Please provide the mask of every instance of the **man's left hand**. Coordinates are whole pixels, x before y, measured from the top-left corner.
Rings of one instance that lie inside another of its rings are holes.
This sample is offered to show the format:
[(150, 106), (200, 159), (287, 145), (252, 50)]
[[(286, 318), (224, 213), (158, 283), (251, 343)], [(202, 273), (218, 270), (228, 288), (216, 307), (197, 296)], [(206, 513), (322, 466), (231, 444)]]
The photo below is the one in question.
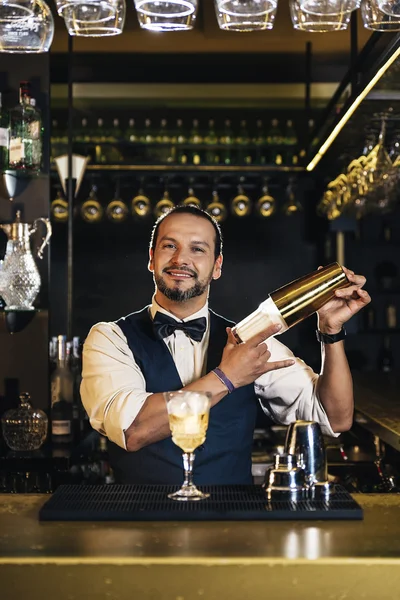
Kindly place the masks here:
[(347, 287), (336, 290), (335, 297), (324, 305), (318, 312), (318, 328), (322, 333), (335, 334), (341, 330), (344, 324), (354, 315), (371, 302), (371, 296), (362, 288), (366, 282), (366, 278), (361, 275), (357, 275), (352, 271), (344, 267), (343, 269), (351, 285)]

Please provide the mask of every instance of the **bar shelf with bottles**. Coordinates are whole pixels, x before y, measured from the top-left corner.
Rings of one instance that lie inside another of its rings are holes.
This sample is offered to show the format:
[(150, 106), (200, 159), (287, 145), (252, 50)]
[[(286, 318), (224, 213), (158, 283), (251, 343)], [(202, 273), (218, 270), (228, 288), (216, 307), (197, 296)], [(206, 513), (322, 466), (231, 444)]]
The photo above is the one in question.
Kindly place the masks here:
[[(73, 152), (90, 156), (89, 170), (155, 170), (196, 170), (229, 171), (239, 167), (246, 171), (280, 170), (289, 171), (300, 171), (305, 168), (301, 163), (302, 155), (300, 141), (304, 136), (292, 119), (286, 119), (281, 122), (275, 117), (269, 121), (252, 117), (244, 119), (235, 114), (230, 118), (209, 119), (205, 118), (163, 119), (156, 123), (138, 112), (135, 118), (124, 116), (118, 118), (88, 117), (77, 118), (74, 130)], [(66, 120), (56, 113), (52, 125), (51, 141), (53, 157), (67, 153), (67, 132), (58, 125)]]
[(0, 92), (0, 172), (12, 171), (15, 177), (30, 177), (39, 174), (42, 168), (43, 128), (41, 112), (36, 104), (36, 100), (33, 96), (30, 82), (24, 81), (20, 83), (19, 96), (19, 103), (8, 109), (2, 105), (2, 96)]

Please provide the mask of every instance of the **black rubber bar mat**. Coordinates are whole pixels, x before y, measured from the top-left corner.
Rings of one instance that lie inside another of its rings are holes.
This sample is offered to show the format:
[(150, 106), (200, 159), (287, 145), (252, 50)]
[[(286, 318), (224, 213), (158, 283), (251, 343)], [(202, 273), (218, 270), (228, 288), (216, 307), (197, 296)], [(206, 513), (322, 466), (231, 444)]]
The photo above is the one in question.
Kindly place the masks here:
[(261, 486), (252, 485), (212, 486), (200, 486), (202, 491), (210, 493), (210, 498), (201, 501), (183, 502), (170, 499), (166, 495), (176, 490), (177, 486), (161, 485), (116, 485), (61, 485), (39, 511), (39, 520), (44, 521), (183, 521), (246, 520), (327, 520), (344, 519), (359, 520), (363, 518), (362, 508), (355, 502), (349, 493), (340, 486), (336, 485), (328, 500), (322, 498), (318, 500), (303, 499), (296, 502), (289, 500), (269, 500)]

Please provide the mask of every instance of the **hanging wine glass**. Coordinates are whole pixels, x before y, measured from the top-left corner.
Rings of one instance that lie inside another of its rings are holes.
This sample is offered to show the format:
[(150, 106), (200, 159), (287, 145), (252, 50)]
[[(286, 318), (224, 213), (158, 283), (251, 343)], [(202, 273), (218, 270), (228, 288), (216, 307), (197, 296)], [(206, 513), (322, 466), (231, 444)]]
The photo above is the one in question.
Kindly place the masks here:
[(390, 16), (399, 17), (400, 17), (400, 0), (377, 0), (377, 3), (380, 10)]
[(134, 2), (140, 27), (152, 31), (176, 31), (191, 30), (194, 26), (197, 14), (198, 0), (134, 0)]
[(300, 0), (289, 0), (290, 11), (293, 27), (297, 30), (311, 32), (322, 32), (339, 31), (347, 29), (351, 16), (351, 11), (342, 11), (337, 13), (315, 14), (305, 11)]
[(219, 27), (223, 30), (245, 32), (251, 31), (268, 30), (272, 29), (274, 24), (278, 4), (277, 0), (215, 0), (215, 9)]
[(396, 15), (385, 13), (380, 7), (380, 0), (363, 0), (361, 6), (361, 13), (364, 26), (366, 28), (373, 31), (400, 31), (400, 14)]
[(351, 12), (359, 8), (360, 6), (361, 0), (299, 0), (302, 11), (315, 15), (325, 16), (330, 15), (338, 15)]
[(69, 35), (85, 37), (102, 37), (118, 35), (122, 33), (125, 20), (126, 9), (125, 0), (57, 0), (57, 8), (58, 12), (64, 19)]
[(54, 35), (54, 20), (49, 6), (42, 0), (2, 0), (0, 3), (0, 52), (9, 53), (43, 53), (49, 51)]

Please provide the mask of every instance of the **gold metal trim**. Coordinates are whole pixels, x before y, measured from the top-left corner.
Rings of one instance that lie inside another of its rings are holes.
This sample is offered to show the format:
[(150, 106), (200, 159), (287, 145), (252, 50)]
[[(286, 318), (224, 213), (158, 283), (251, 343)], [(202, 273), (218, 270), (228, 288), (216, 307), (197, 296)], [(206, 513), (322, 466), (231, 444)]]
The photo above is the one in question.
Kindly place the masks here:
[(188, 165), (178, 165), (174, 166), (170, 165), (88, 165), (86, 170), (97, 171), (165, 171), (188, 172), (192, 171), (215, 172), (300, 172), (305, 171), (305, 167), (283, 166), (232, 166), (234, 165), (226, 166)]

